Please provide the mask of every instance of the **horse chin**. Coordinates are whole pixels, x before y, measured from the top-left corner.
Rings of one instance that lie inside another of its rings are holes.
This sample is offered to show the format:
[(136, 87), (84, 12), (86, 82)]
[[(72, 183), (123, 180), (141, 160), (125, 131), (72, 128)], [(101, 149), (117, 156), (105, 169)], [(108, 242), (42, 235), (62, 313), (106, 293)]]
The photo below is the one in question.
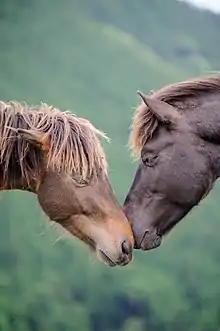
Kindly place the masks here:
[(108, 266), (112, 267), (116, 266), (116, 263), (111, 259), (108, 256), (105, 252), (100, 249), (98, 249), (96, 244), (95, 243), (92, 239), (90, 239), (86, 241), (92, 254), (95, 254), (98, 260), (103, 263), (107, 265)]
[(97, 249), (96, 252), (98, 260), (99, 260), (108, 266), (113, 267), (117, 266), (116, 262), (113, 261), (105, 252), (100, 249)]

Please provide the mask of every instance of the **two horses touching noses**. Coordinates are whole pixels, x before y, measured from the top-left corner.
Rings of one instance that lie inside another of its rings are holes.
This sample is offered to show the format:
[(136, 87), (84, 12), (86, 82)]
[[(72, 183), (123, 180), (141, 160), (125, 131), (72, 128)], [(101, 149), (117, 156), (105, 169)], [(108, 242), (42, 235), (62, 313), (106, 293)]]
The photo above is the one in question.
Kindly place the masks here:
[(37, 195), (40, 206), (49, 218), (58, 223), (68, 231), (88, 245), (101, 261), (110, 266), (123, 266), (131, 262), (133, 248), (145, 250), (153, 249), (161, 244), (163, 236), (167, 233), (196, 205), (208, 194), (220, 173), (220, 74), (174, 84), (159, 90), (148, 96), (139, 92), (142, 102), (135, 112), (130, 138), (131, 151), (139, 158), (139, 165), (130, 189), (125, 200), (123, 208), (118, 204), (108, 180), (106, 157), (100, 143), (100, 138), (106, 138), (103, 132), (99, 131), (88, 121), (44, 104), (35, 107), (15, 102), (0, 102), (0, 190), (26, 190)]

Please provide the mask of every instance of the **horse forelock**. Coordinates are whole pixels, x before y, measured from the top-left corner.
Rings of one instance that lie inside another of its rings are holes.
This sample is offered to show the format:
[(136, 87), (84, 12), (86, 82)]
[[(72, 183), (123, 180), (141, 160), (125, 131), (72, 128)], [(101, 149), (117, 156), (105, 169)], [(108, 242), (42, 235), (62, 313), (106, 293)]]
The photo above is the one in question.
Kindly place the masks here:
[(20, 175), (29, 183), (40, 174), (42, 167), (42, 161), (41, 157), (42, 153), (19, 135), (16, 131), (17, 128), (36, 130), (38, 132), (48, 134), (50, 141), (49, 148), (47, 154), (46, 166), (53, 170), (68, 173), (74, 176), (79, 176), (85, 180), (102, 172), (107, 173), (107, 163), (104, 151), (100, 142), (100, 138), (108, 139), (104, 133), (96, 128), (87, 119), (79, 118), (67, 111), (63, 112), (56, 108), (43, 103), (39, 106), (29, 106), (25, 103), (13, 102), (4, 102), (0, 101), (0, 164), (6, 186), (13, 182), (14, 176), (12, 166), (19, 166)]
[[(205, 93), (220, 93), (220, 74), (216, 75), (206, 76), (188, 80), (166, 86), (150, 94), (150, 98), (155, 98), (170, 104), (175, 104), (176, 101), (183, 101), (192, 96), (197, 97)], [(151, 138), (159, 124), (157, 119), (142, 101), (135, 111), (132, 121), (130, 134), (129, 139), (129, 147), (134, 157), (138, 158), (143, 147)]]
[(100, 142), (99, 138), (103, 138), (108, 139), (104, 133), (96, 128), (87, 120), (81, 118), (77, 118), (76, 116), (66, 113), (66, 115), (61, 114), (60, 117), (55, 120), (53, 130), (49, 130), (51, 142), (51, 148), (48, 154), (48, 166), (58, 169), (57, 170), (82, 176), (82, 179), (86, 179), (92, 176), (97, 175), (102, 171), (107, 172), (107, 164), (105, 154)]

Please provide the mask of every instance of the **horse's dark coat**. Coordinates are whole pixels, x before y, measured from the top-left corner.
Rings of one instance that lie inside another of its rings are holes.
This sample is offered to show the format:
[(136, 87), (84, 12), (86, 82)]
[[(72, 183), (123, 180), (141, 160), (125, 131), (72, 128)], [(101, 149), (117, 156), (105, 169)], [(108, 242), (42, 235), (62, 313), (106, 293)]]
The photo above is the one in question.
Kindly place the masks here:
[(134, 117), (130, 139), (130, 145), (133, 153), (140, 156), (140, 162), (135, 177), (124, 204), (124, 210), (132, 225), (136, 243), (136, 247), (145, 250), (154, 248), (160, 245), (163, 235), (169, 231), (196, 205), (206, 196), (211, 189), (215, 181), (220, 176), (220, 75), (214, 75), (168, 86), (148, 96), (140, 93), (143, 102), (137, 110)]

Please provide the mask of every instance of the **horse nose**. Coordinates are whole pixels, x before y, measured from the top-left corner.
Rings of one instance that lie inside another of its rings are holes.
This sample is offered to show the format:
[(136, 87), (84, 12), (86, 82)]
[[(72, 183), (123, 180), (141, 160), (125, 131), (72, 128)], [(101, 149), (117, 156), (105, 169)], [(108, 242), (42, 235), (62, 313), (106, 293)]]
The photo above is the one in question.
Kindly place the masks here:
[(132, 251), (132, 247), (131, 243), (127, 240), (124, 240), (121, 245), (122, 253), (126, 255), (131, 255)]
[(124, 266), (128, 264), (132, 259), (132, 252), (133, 248), (132, 243), (128, 240), (130, 239), (123, 239), (119, 245), (118, 249), (119, 248), (116, 260), (116, 265), (120, 266)]

